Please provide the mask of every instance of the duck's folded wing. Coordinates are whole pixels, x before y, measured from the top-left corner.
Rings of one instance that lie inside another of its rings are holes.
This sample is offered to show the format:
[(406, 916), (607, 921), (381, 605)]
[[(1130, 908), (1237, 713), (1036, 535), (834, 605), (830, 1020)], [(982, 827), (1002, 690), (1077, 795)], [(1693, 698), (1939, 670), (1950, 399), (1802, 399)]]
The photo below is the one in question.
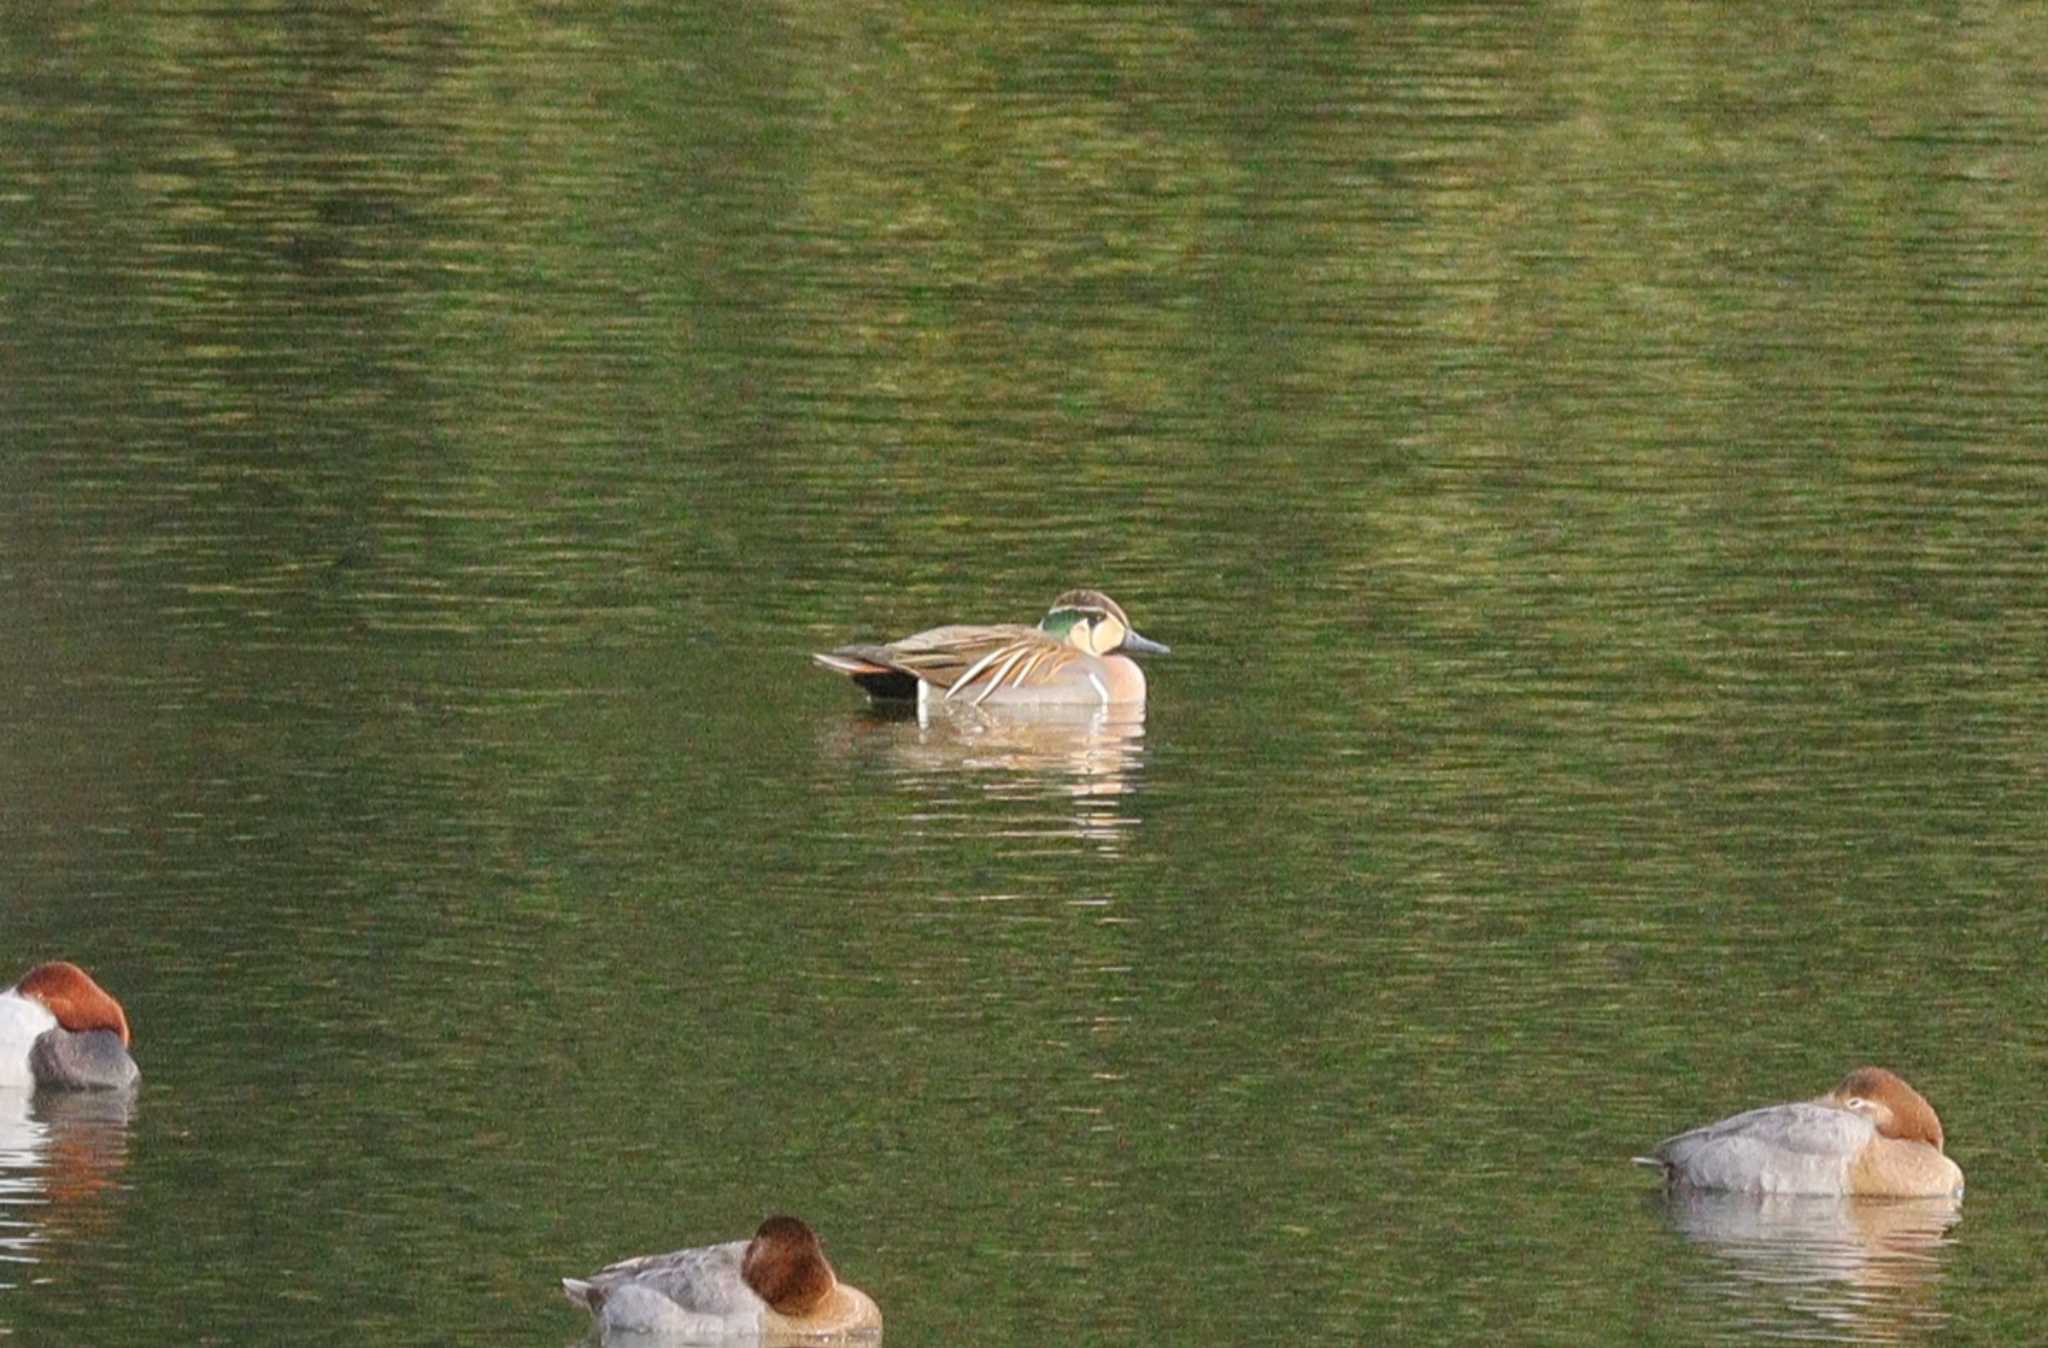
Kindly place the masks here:
[(1017, 625), (951, 625), (920, 632), (891, 643), (847, 645), (814, 657), (819, 663), (859, 680), (879, 681), (888, 674), (918, 680), (964, 696), (983, 695), (1006, 682), (1014, 685), (1051, 665), (1063, 664), (1076, 653), (1075, 648), (1036, 628)]
[(1659, 1155), (1680, 1146), (1695, 1147), (1737, 1139), (1753, 1140), (1799, 1154), (1849, 1155), (1876, 1135), (1874, 1126), (1867, 1117), (1845, 1109), (1811, 1102), (1799, 1102), (1759, 1108), (1670, 1138), (1657, 1147)]
[(1839, 1192), (1844, 1167), (1855, 1152), (1875, 1136), (1875, 1127), (1862, 1115), (1830, 1106), (1803, 1102), (1759, 1108), (1667, 1139), (1656, 1146), (1650, 1159), (1665, 1166), (1672, 1178), (1698, 1187), (1793, 1192)]
[(83, 1088), (121, 1088), (135, 1084), (140, 1072), (118, 1034), (107, 1030), (93, 1030), (75, 1033), (57, 1027), (39, 1036), (30, 1050), (30, 1071), (39, 1084)]
[(999, 629), (980, 629), (986, 638), (954, 648), (960, 655), (973, 657), (947, 681), (948, 699), (959, 699), (977, 705), (999, 691), (1044, 687), (1055, 682), (1060, 673), (1084, 654), (1075, 647), (1035, 628), (1012, 627)]
[(688, 1312), (719, 1316), (759, 1309), (763, 1303), (741, 1279), (741, 1265), (747, 1242), (741, 1241), (619, 1261), (582, 1280), (564, 1280), (566, 1292), (578, 1304), (595, 1309), (629, 1287), (636, 1296), (652, 1293)]

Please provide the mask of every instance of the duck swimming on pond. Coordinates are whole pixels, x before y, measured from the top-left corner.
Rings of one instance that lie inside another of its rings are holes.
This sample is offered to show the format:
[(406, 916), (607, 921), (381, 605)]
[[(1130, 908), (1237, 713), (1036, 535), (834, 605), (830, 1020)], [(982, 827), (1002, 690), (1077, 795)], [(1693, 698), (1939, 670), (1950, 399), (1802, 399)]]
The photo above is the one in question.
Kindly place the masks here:
[(592, 1313), (601, 1332), (657, 1335), (695, 1342), (742, 1340), (777, 1343), (878, 1336), (882, 1317), (874, 1301), (858, 1289), (839, 1281), (813, 1229), (793, 1216), (770, 1216), (750, 1239), (641, 1257), (615, 1263), (583, 1279), (562, 1279), (567, 1299)]
[(123, 1007), (79, 966), (64, 960), (37, 965), (0, 996), (0, 1088), (111, 1088), (132, 1085), (140, 1073), (129, 1051), (132, 1037)]
[(1959, 1196), (1965, 1184), (1959, 1166), (1944, 1154), (1945, 1137), (1940, 1120), (1927, 1100), (1897, 1075), (1881, 1067), (1863, 1067), (1849, 1073), (1833, 1090), (1814, 1099), (1759, 1108), (1668, 1138), (1637, 1163), (1659, 1168), (1673, 1187), (1775, 1194), (1905, 1197)]
[(1060, 594), (1036, 628), (1019, 625), (951, 625), (930, 629), (888, 643), (854, 644), (812, 655), (817, 664), (849, 677), (878, 701), (916, 700), (922, 706), (936, 699), (979, 706), (1099, 706), (1143, 704), (1147, 692), (1145, 675), (1130, 654), (1167, 654), (1171, 648), (1138, 634), (1120, 605), (1098, 590), (1076, 589)]

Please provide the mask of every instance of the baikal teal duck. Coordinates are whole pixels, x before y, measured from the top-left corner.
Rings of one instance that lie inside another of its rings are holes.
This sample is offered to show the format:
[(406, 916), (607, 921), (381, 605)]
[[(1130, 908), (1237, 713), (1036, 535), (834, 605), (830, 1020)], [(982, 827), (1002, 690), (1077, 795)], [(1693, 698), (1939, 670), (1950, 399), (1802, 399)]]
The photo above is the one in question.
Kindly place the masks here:
[(812, 656), (818, 664), (849, 677), (878, 701), (916, 700), (921, 706), (938, 701), (976, 706), (1087, 707), (1144, 704), (1147, 679), (1132, 654), (1167, 654), (1170, 647), (1140, 635), (1121, 606), (1099, 590), (1075, 589), (1059, 595), (1038, 625), (946, 625), (882, 644), (851, 644)]

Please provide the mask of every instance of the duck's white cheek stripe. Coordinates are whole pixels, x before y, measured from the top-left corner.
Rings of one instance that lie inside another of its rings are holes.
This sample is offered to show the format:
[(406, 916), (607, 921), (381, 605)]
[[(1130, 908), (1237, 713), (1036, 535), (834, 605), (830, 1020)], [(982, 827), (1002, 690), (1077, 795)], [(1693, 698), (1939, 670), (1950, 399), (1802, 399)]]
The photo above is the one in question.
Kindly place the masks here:
[(1089, 671), (1087, 677), (1097, 692), (1103, 705), (1107, 706), (1111, 700), (1106, 686), (1095, 672)]

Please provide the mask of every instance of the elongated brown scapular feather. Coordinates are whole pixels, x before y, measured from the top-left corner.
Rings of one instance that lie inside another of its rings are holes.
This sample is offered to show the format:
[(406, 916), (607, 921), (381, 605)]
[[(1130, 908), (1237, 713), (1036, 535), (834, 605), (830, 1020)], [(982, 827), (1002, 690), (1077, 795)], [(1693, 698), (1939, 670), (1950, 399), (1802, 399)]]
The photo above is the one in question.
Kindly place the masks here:
[(1019, 625), (982, 626), (954, 625), (924, 631), (888, 644), (856, 643), (812, 656), (821, 666), (846, 675), (875, 697), (914, 699), (918, 681), (949, 691), (969, 671), (983, 672), (991, 655), (998, 658), (1013, 649), (1042, 651), (1049, 655), (1074, 649), (1038, 629)]
[(1028, 686), (1032, 679), (1049, 680), (1082, 654), (1076, 648), (1035, 629), (1024, 629), (1026, 635), (993, 647), (960, 673), (949, 686), (947, 698), (963, 698), (977, 705), (1005, 686), (1020, 688)]

